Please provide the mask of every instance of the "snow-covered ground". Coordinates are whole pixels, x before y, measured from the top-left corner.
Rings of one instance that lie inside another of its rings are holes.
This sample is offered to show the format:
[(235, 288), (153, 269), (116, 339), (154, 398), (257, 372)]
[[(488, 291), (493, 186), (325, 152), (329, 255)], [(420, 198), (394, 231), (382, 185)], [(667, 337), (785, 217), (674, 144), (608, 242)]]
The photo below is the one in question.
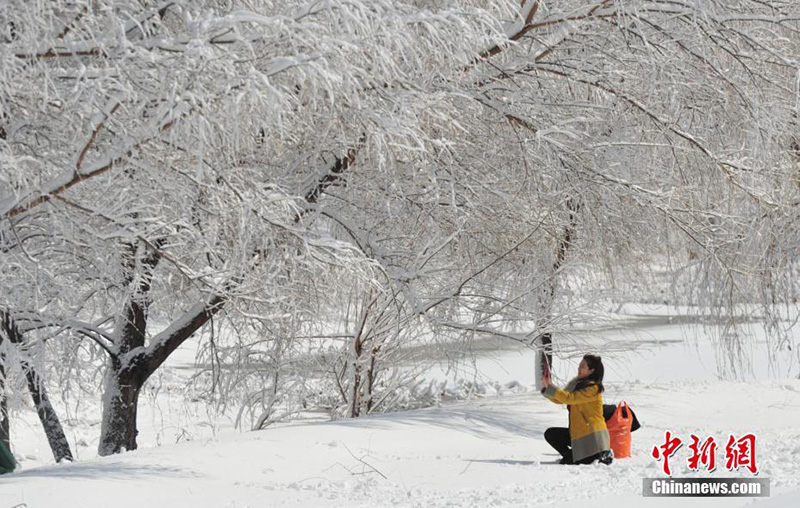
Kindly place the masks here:
[[(168, 506), (172, 507), (353, 506), (587, 506), (717, 506), (800, 507), (800, 380), (794, 375), (770, 374), (757, 354), (752, 373), (743, 381), (720, 380), (710, 343), (701, 328), (650, 320), (637, 331), (612, 329), (573, 339), (606, 347), (606, 402), (629, 401), (644, 426), (633, 434), (633, 458), (617, 460), (612, 466), (557, 466), (557, 455), (542, 438), (546, 427), (566, 425), (565, 409), (547, 401), (535, 391), (497, 396), (492, 394), (439, 407), (342, 421), (284, 425), (258, 432), (236, 433), (228, 422), (206, 418), (199, 403), (178, 404), (165, 388), (158, 397), (143, 399), (141, 450), (104, 458), (93, 457), (96, 443), (88, 442), (99, 429), (90, 421), (69, 422), (68, 431), (79, 444), (80, 460), (73, 464), (49, 465), (46, 444), (36, 433), (35, 416), (13, 434), (22, 469), (0, 478), (0, 507), (45, 507)], [(728, 434), (756, 433), (758, 477), (771, 479), (770, 498), (642, 498), (642, 478), (663, 476), (660, 464), (649, 455), (653, 445), (662, 444), (666, 429), (688, 442), (689, 435), (714, 436), (718, 444), (716, 472), (691, 472), (687, 467), (688, 443), (671, 458), (674, 477), (751, 477), (749, 470), (729, 471), (724, 467), (724, 447)], [(523, 348), (504, 347), (487, 351), (458, 373), (495, 387), (516, 383), (531, 388), (533, 353)], [(562, 379), (573, 374), (579, 357), (557, 362), (556, 371)], [(429, 372), (432, 378), (445, 378), (445, 370)]]

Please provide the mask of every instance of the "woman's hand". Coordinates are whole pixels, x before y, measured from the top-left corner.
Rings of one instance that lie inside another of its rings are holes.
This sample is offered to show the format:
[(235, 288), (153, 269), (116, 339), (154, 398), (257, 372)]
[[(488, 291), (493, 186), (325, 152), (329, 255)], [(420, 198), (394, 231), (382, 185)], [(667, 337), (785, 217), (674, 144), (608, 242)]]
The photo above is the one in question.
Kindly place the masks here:
[(545, 368), (545, 369), (542, 376), (542, 384), (543, 388), (547, 388), (550, 384), (551, 379), (550, 376), (550, 372), (548, 368)]

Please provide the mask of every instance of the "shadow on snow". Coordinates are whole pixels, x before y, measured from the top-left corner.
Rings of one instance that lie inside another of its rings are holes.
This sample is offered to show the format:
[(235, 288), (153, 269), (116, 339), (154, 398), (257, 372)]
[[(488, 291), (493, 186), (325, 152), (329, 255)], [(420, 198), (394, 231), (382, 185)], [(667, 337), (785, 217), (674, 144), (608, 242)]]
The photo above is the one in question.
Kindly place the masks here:
[(0, 483), (27, 478), (101, 479), (123, 479), (128, 480), (155, 476), (176, 478), (180, 477), (187, 478), (194, 478), (202, 476), (197, 472), (176, 467), (168, 467), (156, 465), (136, 464), (114, 461), (104, 462), (74, 463), (40, 467), (19, 471), (9, 474), (0, 476)]

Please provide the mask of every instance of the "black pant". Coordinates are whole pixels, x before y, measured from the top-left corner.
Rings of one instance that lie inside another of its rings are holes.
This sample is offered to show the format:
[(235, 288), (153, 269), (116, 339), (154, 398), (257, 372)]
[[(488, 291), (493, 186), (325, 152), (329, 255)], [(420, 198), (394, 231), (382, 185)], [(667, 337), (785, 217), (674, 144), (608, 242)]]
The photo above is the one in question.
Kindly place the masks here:
[(598, 458), (599, 454), (592, 455), (584, 458), (578, 461), (573, 461), (570, 436), (568, 428), (558, 427), (555, 427), (546, 429), (544, 436), (546, 440), (563, 458), (562, 464), (589, 464)]

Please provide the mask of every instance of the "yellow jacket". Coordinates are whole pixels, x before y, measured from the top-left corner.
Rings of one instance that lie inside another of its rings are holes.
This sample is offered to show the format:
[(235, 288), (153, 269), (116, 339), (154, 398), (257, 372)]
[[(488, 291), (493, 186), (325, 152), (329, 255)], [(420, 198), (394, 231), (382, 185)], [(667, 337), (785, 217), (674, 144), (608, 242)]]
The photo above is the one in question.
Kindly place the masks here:
[(590, 385), (580, 390), (574, 391), (574, 387), (577, 382), (577, 377), (569, 382), (566, 389), (561, 389), (551, 383), (543, 392), (544, 396), (555, 403), (568, 405), (569, 413), (569, 428), (573, 454), (573, 460), (577, 461), (594, 454), (610, 449), (610, 441), (603, 413), (603, 398), (597, 385)]

